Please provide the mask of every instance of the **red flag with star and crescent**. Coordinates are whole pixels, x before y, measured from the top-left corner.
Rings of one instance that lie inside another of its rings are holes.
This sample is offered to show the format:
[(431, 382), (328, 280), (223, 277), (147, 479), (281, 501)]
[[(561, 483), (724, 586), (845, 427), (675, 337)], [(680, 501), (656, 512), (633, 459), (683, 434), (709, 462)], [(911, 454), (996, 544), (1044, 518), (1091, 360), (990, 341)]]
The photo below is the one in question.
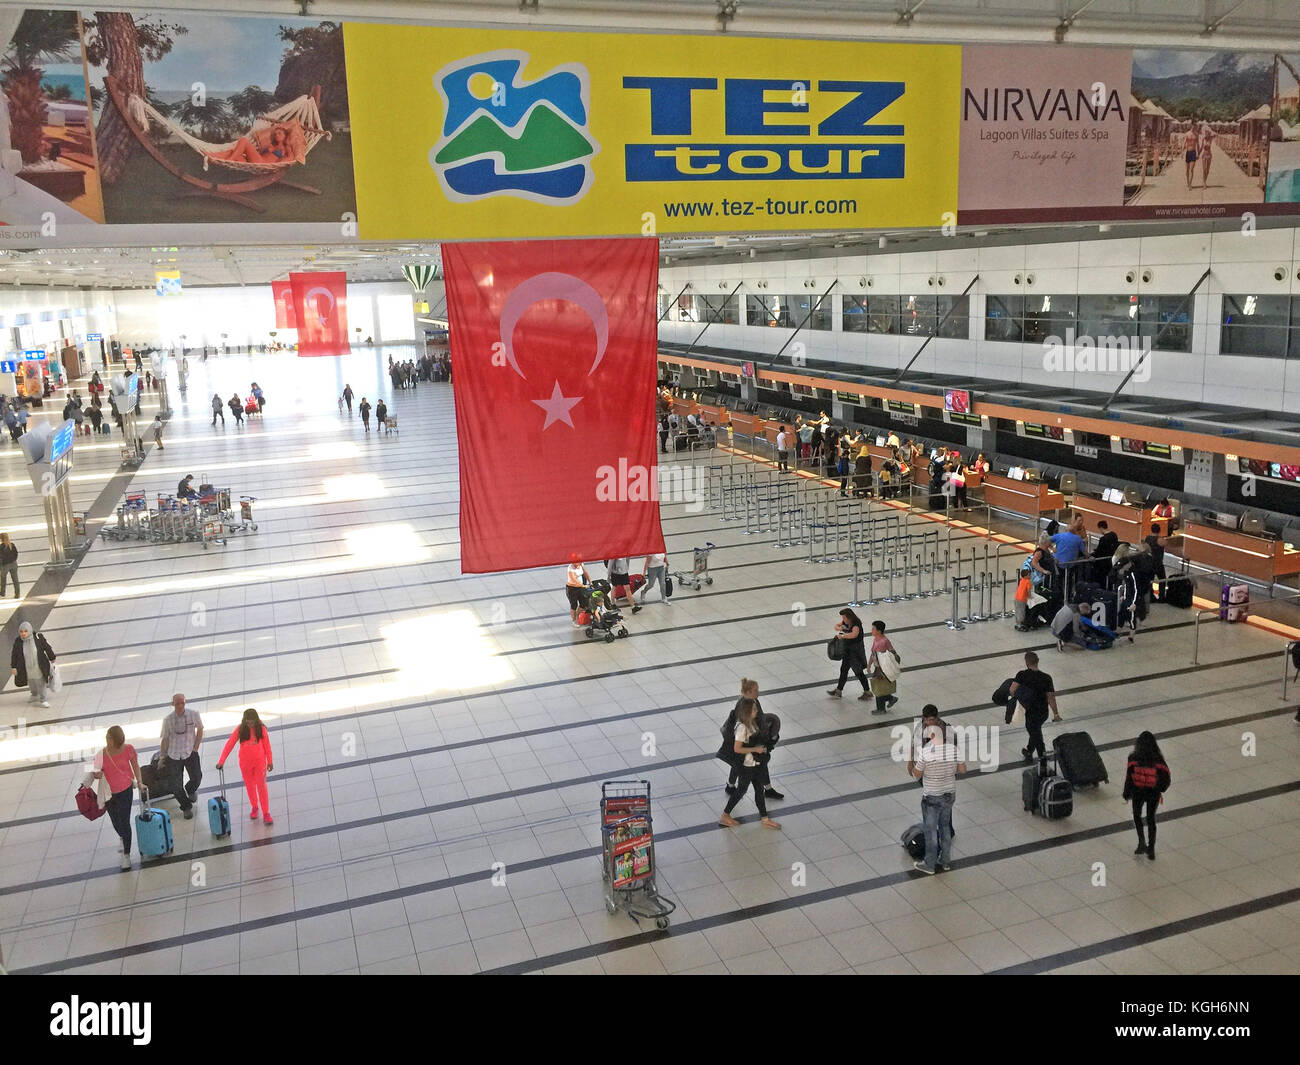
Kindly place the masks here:
[(656, 423), (658, 241), (646, 239), (444, 243), (443, 255), (459, 449), (461, 572), (491, 572), (567, 564), (573, 552), (588, 562), (630, 556), (636, 571), (639, 556), (665, 551), (659, 508)]

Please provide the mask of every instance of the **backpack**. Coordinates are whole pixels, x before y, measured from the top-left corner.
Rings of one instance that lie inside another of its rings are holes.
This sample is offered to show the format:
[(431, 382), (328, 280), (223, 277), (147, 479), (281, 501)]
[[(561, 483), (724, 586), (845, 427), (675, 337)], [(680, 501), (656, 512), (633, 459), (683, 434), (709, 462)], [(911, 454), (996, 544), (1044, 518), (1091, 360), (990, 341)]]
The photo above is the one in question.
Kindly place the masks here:
[[(1152, 765), (1143, 765), (1135, 762), (1130, 764), (1130, 772), (1133, 788), (1138, 789), (1149, 790), (1158, 788), (1162, 792), (1168, 789), (1168, 768), (1162, 764)], [(1161, 787), (1161, 768), (1166, 772), (1165, 784)]]

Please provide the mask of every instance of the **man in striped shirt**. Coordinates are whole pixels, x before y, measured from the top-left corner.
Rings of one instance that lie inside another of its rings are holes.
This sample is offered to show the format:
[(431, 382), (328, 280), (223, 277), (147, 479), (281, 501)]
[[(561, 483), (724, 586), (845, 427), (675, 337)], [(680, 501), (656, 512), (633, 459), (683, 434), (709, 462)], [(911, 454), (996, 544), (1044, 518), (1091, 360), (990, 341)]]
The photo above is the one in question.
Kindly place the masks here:
[(915, 868), (928, 875), (933, 875), (938, 865), (946, 871), (950, 868), (950, 853), (952, 833), (952, 814), (957, 774), (966, 772), (966, 765), (959, 761), (958, 751), (934, 703), (923, 707), (919, 753), (915, 748), (908, 764), (909, 773), (923, 782), (922, 809), (926, 848), (925, 859), (914, 862)]

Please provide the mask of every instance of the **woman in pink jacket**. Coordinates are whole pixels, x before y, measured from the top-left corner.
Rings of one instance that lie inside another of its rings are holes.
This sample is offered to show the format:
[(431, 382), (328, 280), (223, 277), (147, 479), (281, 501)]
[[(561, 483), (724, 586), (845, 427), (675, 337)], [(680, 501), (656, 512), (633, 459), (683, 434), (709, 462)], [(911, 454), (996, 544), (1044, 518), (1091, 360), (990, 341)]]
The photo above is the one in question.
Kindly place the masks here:
[(225, 746), (217, 763), (217, 768), (221, 769), (238, 740), (239, 744), (239, 764), (251, 805), (250, 819), (256, 820), (260, 809), (263, 813), (264, 824), (274, 824), (269, 809), (269, 799), (266, 780), (267, 774), (273, 770), (273, 757), (267, 728), (261, 721), (255, 709), (249, 708), (244, 713), (242, 721), (232, 733)]

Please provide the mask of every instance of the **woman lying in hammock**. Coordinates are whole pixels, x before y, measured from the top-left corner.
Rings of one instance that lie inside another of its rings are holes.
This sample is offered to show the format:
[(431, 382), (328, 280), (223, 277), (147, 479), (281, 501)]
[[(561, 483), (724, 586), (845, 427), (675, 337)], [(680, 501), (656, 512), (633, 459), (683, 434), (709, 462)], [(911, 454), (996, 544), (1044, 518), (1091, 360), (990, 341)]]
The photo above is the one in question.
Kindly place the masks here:
[(274, 165), (284, 163), (303, 163), (305, 156), (305, 138), (295, 122), (273, 124), (242, 137), (229, 149), (204, 153), (210, 158), (217, 160)]

